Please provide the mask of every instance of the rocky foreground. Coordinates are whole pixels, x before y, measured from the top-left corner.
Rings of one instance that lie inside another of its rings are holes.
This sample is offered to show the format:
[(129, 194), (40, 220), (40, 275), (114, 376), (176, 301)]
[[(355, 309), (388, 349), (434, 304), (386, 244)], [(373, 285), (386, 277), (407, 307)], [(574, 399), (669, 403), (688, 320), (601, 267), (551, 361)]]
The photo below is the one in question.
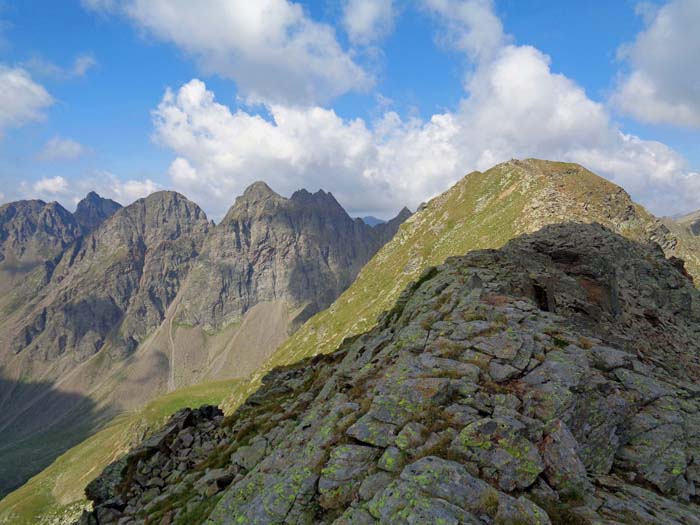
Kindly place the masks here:
[(401, 523), (479, 524), (700, 524), (700, 297), (679, 260), (667, 260), (658, 246), (630, 242), (599, 225), (555, 225), (512, 241), (502, 249), (471, 252), (423, 273), (372, 331), (345, 343), (334, 353), (270, 372), (263, 385), (236, 413), (226, 419), (216, 407), (179, 412), (162, 430), (103, 473), (86, 490), (96, 509), (82, 516), (81, 524), (307, 523), (346, 524)]

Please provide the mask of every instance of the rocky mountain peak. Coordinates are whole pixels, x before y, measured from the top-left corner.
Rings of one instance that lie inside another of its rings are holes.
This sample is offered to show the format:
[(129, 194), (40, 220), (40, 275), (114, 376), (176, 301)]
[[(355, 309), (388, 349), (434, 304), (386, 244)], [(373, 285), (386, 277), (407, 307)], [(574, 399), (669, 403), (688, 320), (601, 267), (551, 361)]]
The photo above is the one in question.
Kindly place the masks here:
[(51, 258), (57, 255), (80, 235), (80, 228), (72, 214), (56, 202), (47, 203), (41, 200), (25, 200), (8, 203), (0, 206), (0, 262), (7, 260), (9, 264), (26, 264), (30, 267), (35, 264)]
[(122, 205), (113, 200), (104, 198), (92, 190), (78, 204), (74, 216), (79, 225), (82, 227), (83, 231), (87, 233), (93, 230), (122, 207)]
[(335, 198), (331, 192), (327, 192), (321, 189), (317, 190), (316, 192), (312, 193), (304, 189), (301, 189), (294, 192), (290, 198), (291, 201), (298, 203), (303, 206), (312, 206), (317, 207), (329, 212), (340, 213), (346, 216), (346, 212)]
[(403, 222), (404, 221), (408, 219), (413, 213), (409, 208), (405, 207), (404, 206), (393, 220), (397, 220), (397, 219)]
[(378, 229), (353, 221), (331, 193), (320, 190), (314, 193), (304, 190), (296, 191), (291, 198), (282, 197), (260, 181), (248, 188), (206, 240), (201, 261), (191, 277), (198, 284), (187, 289), (179, 310), (180, 320), (189, 324), (203, 326), (208, 330), (217, 330), (239, 321), (250, 308), (261, 302), (284, 301), (291, 310), (301, 311), (295, 323), (299, 323), (329, 304), (350, 284), (361, 268), (396, 231), (402, 221), (395, 221)]
[(244, 191), (242, 195), (239, 199), (243, 199), (253, 203), (265, 200), (269, 198), (280, 197), (280, 195), (270, 188), (268, 184), (263, 181), (256, 181), (249, 185)]
[(113, 357), (122, 356), (134, 349), (143, 338), (161, 322), (167, 307), (174, 297), (209, 228), (208, 220), (201, 208), (176, 192), (164, 191), (152, 194), (116, 211), (110, 220), (103, 223), (65, 252), (57, 264), (45, 290), (26, 307), (26, 315), (16, 327), (12, 345), (16, 353), (41, 360), (53, 361), (68, 355), (78, 362), (86, 359), (107, 345), (112, 347)]
[(321, 524), (444, 523), (545, 525), (569, 523), (673, 524), (700, 525), (699, 476), (695, 458), (700, 445), (700, 394), (700, 293), (656, 245), (634, 242), (596, 224), (560, 224), (515, 239), (500, 250), (477, 250), (424, 271), (403, 293), (372, 330), (344, 342), (335, 352), (270, 371), (263, 380), (261, 388), (227, 419), (214, 406), (178, 412), (162, 430), (107, 469), (85, 491), (96, 507), (82, 518), (84, 524), (107, 524), (143, 519), (193, 523), (317, 523)]
[(205, 234), (209, 228), (209, 223), (205, 213), (198, 205), (176, 191), (159, 191), (139, 200), (117, 212), (118, 222), (124, 223), (128, 229), (133, 227), (144, 235), (149, 243), (157, 242), (162, 239), (175, 239), (184, 234)]
[[(519, 235), (536, 231), (550, 224), (573, 222), (598, 222), (625, 237), (646, 243), (659, 243), (667, 257), (675, 256), (684, 260), (687, 271), (698, 283), (700, 276), (700, 244), (695, 237), (681, 235), (632, 201), (623, 189), (576, 164), (531, 159), (526, 161), (509, 161), (482, 172), (471, 172), (446, 192), (430, 200), (402, 226), (399, 232), (364, 268), (350, 288), (329, 308), (306, 322), (269, 360), (270, 365), (288, 364), (301, 357), (332, 351), (346, 338), (354, 337), (372, 327), (381, 312), (391, 307), (402, 287), (419, 276), (429, 266), (439, 264), (448, 257), (477, 249), (500, 247)], [(245, 398), (242, 394), (231, 398), (233, 406)]]

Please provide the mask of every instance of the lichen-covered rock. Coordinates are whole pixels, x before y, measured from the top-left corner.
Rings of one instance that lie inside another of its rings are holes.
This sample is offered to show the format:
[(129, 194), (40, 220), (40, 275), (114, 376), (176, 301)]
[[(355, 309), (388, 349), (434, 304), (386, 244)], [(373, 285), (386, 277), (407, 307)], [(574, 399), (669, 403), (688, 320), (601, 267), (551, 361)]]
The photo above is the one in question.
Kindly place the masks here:
[[(336, 352), (273, 371), (264, 378), (262, 387), (232, 416), (163, 430), (179, 450), (169, 449), (157, 435), (146, 452), (126, 457), (131, 469), (112, 465), (92, 486), (96, 507), (84, 523), (146, 523), (268, 524), (432, 523), (488, 525), (609, 524), (700, 525), (700, 326), (700, 294), (657, 247), (632, 243), (597, 225), (560, 225), (514, 240), (501, 250), (473, 252), (425, 273), (418, 283), (412, 284), (372, 331), (344, 343)], [(153, 477), (166, 481), (163, 487), (148, 485)]]
[(544, 469), (544, 465), (535, 445), (526, 437), (526, 426), (515, 419), (506, 417), (484, 418), (468, 425), (463, 429), (452, 444), (453, 448), (464, 458), (479, 465), (486, 476), (494, 478), (502, 489), (508, 492), (529, 487)]
[(318, 483), (318, 490), (321, 495), (321, 505), (327, 508), (336, 508), (352, 501), (359, 487), (359, 480), (363, 480), (370, 468), (375, 466), (379, 451), (373, 447), (348, 444), (336, 446), (331, 452), (329, 460), (323, 468)]

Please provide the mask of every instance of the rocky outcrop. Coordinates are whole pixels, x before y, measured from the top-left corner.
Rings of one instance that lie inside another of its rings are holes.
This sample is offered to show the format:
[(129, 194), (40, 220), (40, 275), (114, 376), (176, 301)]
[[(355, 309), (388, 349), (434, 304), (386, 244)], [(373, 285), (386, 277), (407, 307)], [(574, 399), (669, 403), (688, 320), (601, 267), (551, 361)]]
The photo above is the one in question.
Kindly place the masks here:
[(76, 221), (81, 227), (84, 233), (88, 233), (96, 228), (117, 211), (123, 207), (120, 204), (110, 199), (101, 198), (95, 191), (90, 191), (85, 198), (78, 203), (74, 216)]
[(475, 251), (427, 270), (405, 290), (369, 333), (345, 341), (336, 352), (272, 371), (263, 379), (263, 386), (226, 420), (207, 407), (208, 417), (181, 424), (191, 413), (178, 413), (161, 433), (104, 472), (87, 491), (96, 508), (83, 516), (82, 523), (298, 523), (369, 524), (376, 523), (561, 524), (625, 523), (639, 525), (700, 525), (700, 388), (700, 295), (677, 263), (668, 262), (658, 245), (632, 242), (599, 225), (552, 225), (513, 240), (500, 250)]
[(350, 285), (359, 271), (381, 246), (391, 239), (400, 225), (411, 214), (406, 208), (391, 222), (373, 228), (358, 219), (352, 220), (332, 195), (321, 190), (314, 194), (301, 189), (288, 198), (279, 195), (262, 182), (256, 182), (247, 189), (207, 238), (179, 307), (178, 320), (183, 323), (200, 326), (209, 331), (219, 330), (225, 326), (239, 321), (250, 308), (261, 302), (283, 301), (292, 309), (301, 309), (296, 325), (330, 304)]

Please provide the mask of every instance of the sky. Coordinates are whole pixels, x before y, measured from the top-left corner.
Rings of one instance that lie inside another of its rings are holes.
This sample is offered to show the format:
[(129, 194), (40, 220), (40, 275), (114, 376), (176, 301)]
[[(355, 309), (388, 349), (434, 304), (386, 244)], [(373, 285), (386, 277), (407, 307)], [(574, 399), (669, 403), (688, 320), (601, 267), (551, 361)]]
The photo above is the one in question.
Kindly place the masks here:
[(351, 214), (392, 217), (405, 205), (413, 209), (449, 187), (466, 174), (514, 158), (536, 157), (576, 162), (624, 187), (633, 198), (658, 215), (674, 215), (700, 208), (700, 4), (700, 0), (591, 0), (255, 0), (0, 0), (0, 202), (30, 198), (58, 201), (70, 210), (90, 189), (125, 204), (157, 190), (168, 189), (185, 193), (217, 221), (250, 183), (260, 179), (285, 196), (300, 188), (330, 191)]

